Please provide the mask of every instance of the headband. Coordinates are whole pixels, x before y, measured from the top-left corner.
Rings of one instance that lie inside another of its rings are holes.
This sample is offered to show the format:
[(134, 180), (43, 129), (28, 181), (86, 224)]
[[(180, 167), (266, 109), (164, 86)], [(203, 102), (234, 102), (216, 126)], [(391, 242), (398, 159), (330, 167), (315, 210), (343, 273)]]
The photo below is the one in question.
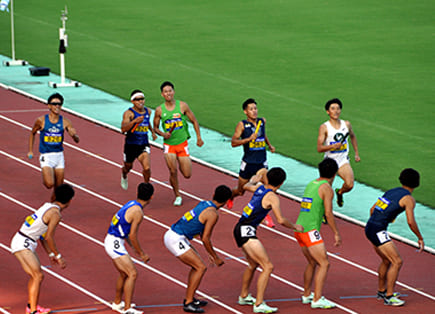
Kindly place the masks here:
[(136, 97), (140, 96), (144, 98), (145, 98), (144, 94), (142, 92), (138, 92), (132, 95), (130, 100), (133, 101)]

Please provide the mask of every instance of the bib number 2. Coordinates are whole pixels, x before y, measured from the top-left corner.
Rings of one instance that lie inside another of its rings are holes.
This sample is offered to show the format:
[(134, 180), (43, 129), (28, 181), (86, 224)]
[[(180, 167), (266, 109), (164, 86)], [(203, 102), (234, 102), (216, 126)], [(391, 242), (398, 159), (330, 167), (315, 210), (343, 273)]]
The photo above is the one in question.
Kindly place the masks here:
[(241, 226), (241, 236), (244, 237), (255, 237), (256, 235), (256, 229), (254, 227), (250, 226)]

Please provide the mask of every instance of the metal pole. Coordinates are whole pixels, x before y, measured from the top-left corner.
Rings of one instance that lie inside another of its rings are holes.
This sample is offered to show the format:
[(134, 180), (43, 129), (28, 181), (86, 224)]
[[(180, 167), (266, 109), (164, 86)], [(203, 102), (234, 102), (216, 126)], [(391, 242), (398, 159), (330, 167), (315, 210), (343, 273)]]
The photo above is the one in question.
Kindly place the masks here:
[(14, 13), (13, 0), (10, 1), (11, 5), (11, 38), (12, 56), (12, 60), (15, 61), (15, 46), (14, 41), (15, 43), (14, 34)]

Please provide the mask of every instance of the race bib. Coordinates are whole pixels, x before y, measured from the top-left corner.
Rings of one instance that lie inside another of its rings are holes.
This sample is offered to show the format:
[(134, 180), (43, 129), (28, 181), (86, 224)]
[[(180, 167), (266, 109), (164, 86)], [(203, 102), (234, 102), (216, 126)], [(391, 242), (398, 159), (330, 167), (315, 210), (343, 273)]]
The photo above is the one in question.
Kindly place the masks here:
[(381, 231), (377, 233), (376, 234), (380, 243), (382, 244), (391, 240), (386, 230), (382, 231)]
[(256, 228), (255, 228), (251, 226), (241, 226), (241, 230), (240, 228), (241, 233), (241, 237), (255, 237), (256, 235)]
[(323, 239), (322, 238), (319, 231), (317, 230), (312, 230), (308, 232), (309, 237), (311, 242), (314, 243), (319, 241)]

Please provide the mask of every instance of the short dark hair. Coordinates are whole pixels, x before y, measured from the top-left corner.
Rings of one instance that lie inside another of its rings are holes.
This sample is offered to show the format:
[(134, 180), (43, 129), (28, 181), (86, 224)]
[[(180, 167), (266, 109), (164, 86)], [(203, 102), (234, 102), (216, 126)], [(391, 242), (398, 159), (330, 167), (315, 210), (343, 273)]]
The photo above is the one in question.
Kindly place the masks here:
[(75, 192), (72, 186), (64, 183), (55, 188), (54, 195), (55, 193), (55, 201), (57, 201), (61, 203), (62, 204), (66, 204), (74, 197), (75, 193)]
[(140, 89), (136, 89), (132, 91), (130, 95), (131, 98), (134, 94), (138, 93), (142, 93), (143, 95), (143, 91), (139, 90)]
[(246, 110), (247, 106), (252, 103), (257, 104), (255, 100), (256, 99), (250, 98), (246, 100), (245, 100), (242, 105), (243, 110)]
[(417, 188), (420, 184), (420, 176), (419, 172), (411, 168), (406, 168), (400, 173), (399, 180), (400, 181), (402, 185), (412, 188)]
[(336, 174), (338, 170), (338, 166), (337, 162), (333, 159), (327, 157), (320, 162), (318, 166), (319, 172), (321, 177), (330, 179), (331, 178)]
[(146, 201), (150, 200), (154, 192), (154, 188), (152, 184), (143, 182), (139, 184), (137, 188), (137, 198), (141, 200)]
[(230, 199), (232, 195), (232, 191), (228, 186), (224, 185), (221, 185), (216, 188), (212, 199), (219, 203), (225, 203)]
[(283, 183), (286, 179), (286, 173), (282, 168), (278, 167), (274, 167), (267, 172), (267, 176), (268, 182), (269, 184), (275, 187), (277, 187)]
[(163, 91), (163, 88), (167, 86), (173, 87), (171, 88), (174, 89), (174, 85), (170, 82), (168, 81), (166, 81), (162, 83), (160, 87), (160, 90)]
[(339, 105), (340, 109), (342, 109), (342, 103), (338, 98), (334, 98), (332, 99), (327, 101), (325, 105), (325, 110), (329, 110), (330, 106), (335, 103)]
[(51, 95), (48, 98), (47, 103), (50, 104), (52, 100), (57, 98), (57, 99), (61, 100), (62, 105), (64, 102), (64, 98), (61, 94), (57, 93), (55, 93)]

